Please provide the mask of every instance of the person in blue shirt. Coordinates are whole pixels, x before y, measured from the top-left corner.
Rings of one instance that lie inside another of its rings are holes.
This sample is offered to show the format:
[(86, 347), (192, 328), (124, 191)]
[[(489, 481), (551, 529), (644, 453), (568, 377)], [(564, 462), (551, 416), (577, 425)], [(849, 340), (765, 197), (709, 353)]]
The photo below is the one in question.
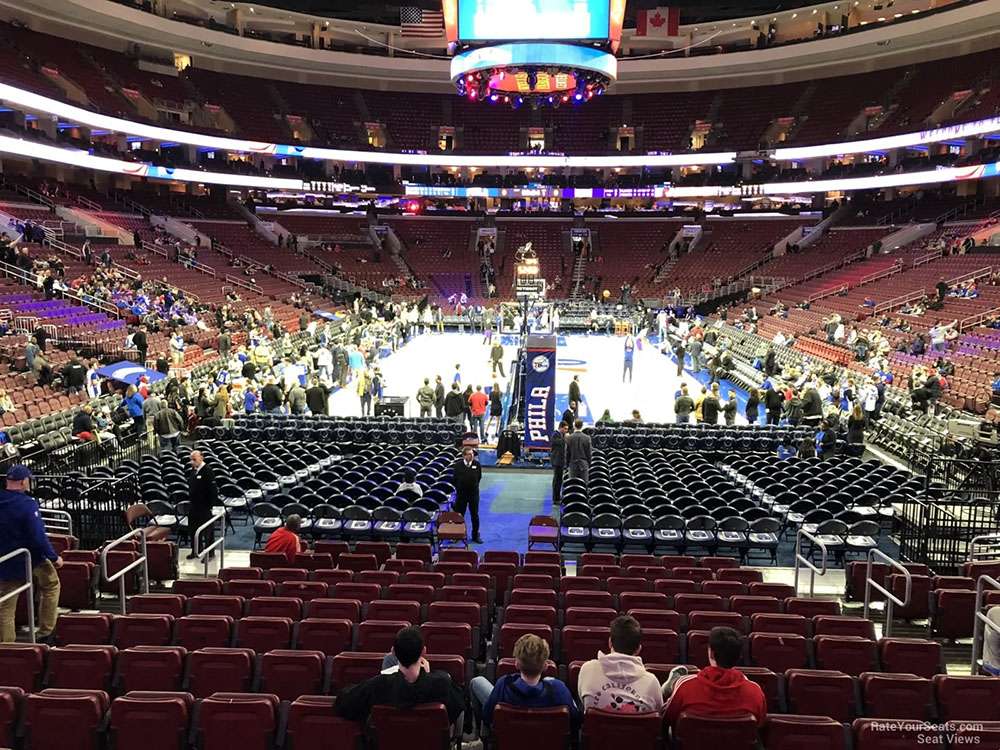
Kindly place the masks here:
[(134, 385), (130, 385), (124, 395), (122, 404), (128, 413), (133, 419), (137, 434), (145, 434), (145, 429), (143, 407), (144, 399)]
[[(36, 501), (27, 494), (32, 474), (26, 466), (16, 463), (8, 469), (6, 476), (6, 488), (0, 492), (0, 557), (21, 548), (27, 548), (30, 554), (36, 593), (40, 595), (37, 639), (44, 640), (50, 638), (56, 625), (60, 587), (57, 570), (63, 562), (50, 543)], [(0, 564), (0, 596), (12, 591), (25, 583), (24, 558), (19, 556)], [(12, 597), (0, 604), (0, 642), (13, 643), (16, 639), (15, 621), (18, 597)]]
[(244, 408), (246, 414), (251, 414), (257, 411), (259, 400), (259, 398), (254, 387), (249, 385), (246, 389), (244, 396)]
[(492, 723), (494, 710), (499, 703), (521, 708), (549, 708), (563, 706), (568, 707), (573, 727), (579, 726), (581, 713), (568, 688), (560, 679), (542, 677), (549, 655), (549, 646), (543, 638), (533, 634), (524, 634), (515, 642), (513, 652), (518, 672), (505, 675), (499, 678), (495, 686), (484, 677), (476, 677), (469, 683), (474, 708), (484, 724), (489, 727)]
[(834, 454), (836, 446), (836, 437), (827, 420), (823, 420), (820, 424), (819, 428), (815, 435), (815, 446), (817, 458), (826, 458)]
[(780, 461), (781, 460), (789, 459), (795, 457), (797, 452), (795, 447), (791, 438), (785, 437), (777, 448), (777, 455)]

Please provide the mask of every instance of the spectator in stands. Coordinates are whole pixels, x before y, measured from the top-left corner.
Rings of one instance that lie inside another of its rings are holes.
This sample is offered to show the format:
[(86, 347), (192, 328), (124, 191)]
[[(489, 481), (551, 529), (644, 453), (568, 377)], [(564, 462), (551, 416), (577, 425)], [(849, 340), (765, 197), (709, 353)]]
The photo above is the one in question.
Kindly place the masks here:
[(295, 415), (299, 415), (304, 414), (307, 408), (307, 397), (306, 392), (299, 382), (294, 382), (288, 390), (286, 397), (289, 413)]
[(303, 551), (303, 546), (299, 534), (302, 524), (302, 518), (296, 514), (290, 514), (285, 520), (284, 525), (271, 533), (266, 543), (264, 551), (268, 553), (284, 554), (290, 566), (294, 564), (296, 555)]
[(848, 445), (848, 450), (851, 455), (859, 456), (863, 453), (864, 435), (864, 430), (867, 425), (867, 421), (860, 401), (855, 401), (853, 408), (848, 419), (846, 441)]
[(180, 443), (180, 435), (185, 426), (184, 420), (180, 413), (169, 402), (165, 402), (153, 419), (153, 429), (160, 442), (160, 449), (176, 450)]
[(139, 356), (138, 361), (140, 366), (145, 367), (148, 353), (148, 342), (145, 325), (141, 325), (133, 332), (132, 339), (133, 345), (137, 350)]
[(262, 409), (265, 413), (282, 413), (283, 394), (273, 378), (268, 378), (260, 394)]
[(825, 419), (820, 422), (818, 431), (816, 432), (814, 440), (816, 456), (820, 458), (829, 458), (835, 453), (836, 445), (836, 435), (829, 422)]
[(622, 383), (624, 383), (626, 372), (630, 383), (632, 382), (633, 372), (634, 351), (636, 344), (635, 339), (630, 333), (626, 335), (624, 343), (624, 354)]
[(8, 412), (12, 412), (16, 410), (16, 407), (11, 397), (5, 389), (0, 389), (0, 414)]
[[(52, 636), (57, 620), (60, 585), (57, 569), (62, 566), (62, 559), (53, 549), (38, 511), (38, 502), (27, 494), (32, 474), (26, 466), (16, 463), (7, 470), (5, 491), (0, 492), (0, 557), (21, 548), (27, 548), (31, 556), (32, 576), (39, 601), (36, 641), (46, 642)], [(25, 583), (23, 558), (17, 557), (0, 564), (0, 596), (10, 593)], [(0, 606), (0, 643), (12, 643), (16, 641), (16, 613), (19, 596), (10, 596)]]
[(690, 422), (690, 414), (694, 411), (695, 405), (693, 400), (688, 393), (688, 388), (686, 383), (681, 383), (679, 394), (676, 398), (674, 406), (676, 424), (685, 424)]
[(623, 615), (614, 619), (610, 624), (609, 653), (598, 652), (597, 658), (588, 661), (582, 666), (579, 674), (578, 691), (585, 710), (592, 708), (630, 714), (658, 712), (663, 708), (662, 688), (657, 678), (645, 669), (640, 655), (642, 634), (639, 622), (631, 616)]
[(624, 424), (637, 425), (644, 423), (640, 412), (638, 409), (633, 409), (630, 418), (624, 420)]
[(738, 405), (735, 391), (731, 390), (727, 392), (727, 399), (722, 408), (725, 424), (732, 427), (735, 423)]
[(574, 431), (566, 440), (566, 458), (569, 469), (569, 477), (574, 478), (580, 478), (586, 483), (588, 479), (592, 453), (592, 443), (590, 435), (583, 432), (583, 423), (581, 419), (577, 418), (574, 423)]
[(486, 726), (491, 726), (495, 707), (500, 704), (521, 708), (549, 708), (565, 706), (569, 709), (572, 725), (577, 726), (580, 720), (580, 712), (567, 686), (559, 679), (542, 676), (549, 656), (549, 646), (545, 640), (535, 634), (524, 634), (514, 643), (513, 652), (517, 671), (500, 677), (495, 686), (482, 676), (474, 677), (469, 686), (474, 708)]
[(135, 427), (136, 435), (143, 435), (145, 431), (143, 408), (144, 399), (134, 385), (129, 385), (123, 396), (122, 405), (133, 420)]
[(605, 409), (601, 416), (597, 421), (598, 424), (605, 424), (613, 422), (609, 409)]
[(447, 710), (450, 721), (455, 722), (463, 710), (465, 703), (463, 691), (452, 680), (448, 673), (441, 671), (432, 671), (427, 657), (419, 627), (405, 627), (397, 633), (391, 653), (399, 668), (390, 667), (391, 673), (383, 673), (345, 690), (338, 696), (334, 709), (338, 716), (355, 721), (366, 722), (373, 706), (380, 705), (404, 708), (431, 703), (443, 703)]
[(760, 687), (735, 668), (742, 658), (742, 644), (740, 636), (734, 629), (727, 627), (715, 627), (710, 631), (708, 654), (709, 666), (692, 675), (681, 676), (674, 684), (665, 708), (664, 720), (673, 726), (681, 714), (687, 711), (700, 716), (720, 717), (751, 713), (759, 725), (763, 725), (767, 712), (767, 701)]
[(938, 301), (943, 302), (948, 293), (949, 289), (948, 285), (942, 276), (935, 286)]
[(686, 349), (683, 340), (678, 340), (674, 347), (673, 351), (677, 364), (677, 377), (681, 377), (683, 375), (685, 354), (686, 354)]
[(412, 493), (414, 497), (418, 498), (423, 496), (423, 489), (421, 485), (416, 482), (416, 473), (412, 467), (404, 467), (401, 471), (401, 478), (402, 480), (397, 488), (397, 493), (405, 491)]
[(822, 419), (822, 399), (815, 382), (811, 380), (806, 384), (802, 397), (802, 424), (805, 426), (816, 427)]
[(788, 424), (792, 426), (798, 426), (802, 422), (804, 414), (804, 406), (803, 401), (798, 391), (791, 390), (791, 398), (786, 401), (784, 408), (784, 417)]
[(63, 385), (66, 389), (68, 394), (75, 394), (81, 392), (85, 387), (87, 383), (87, 369), (77, 356), (73, 356), (67, 364), (63, 367), (62, 374)]

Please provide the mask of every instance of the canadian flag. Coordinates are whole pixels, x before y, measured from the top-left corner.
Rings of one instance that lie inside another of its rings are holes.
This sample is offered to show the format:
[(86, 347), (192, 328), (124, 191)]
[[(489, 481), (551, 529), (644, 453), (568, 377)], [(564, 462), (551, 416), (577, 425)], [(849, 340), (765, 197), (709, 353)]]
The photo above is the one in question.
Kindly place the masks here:
[(679, 8), (671, 7), (659, 7), (651, 9), (637, 11), (637, 37), (670, 37), (677, 36), (680, 16)]

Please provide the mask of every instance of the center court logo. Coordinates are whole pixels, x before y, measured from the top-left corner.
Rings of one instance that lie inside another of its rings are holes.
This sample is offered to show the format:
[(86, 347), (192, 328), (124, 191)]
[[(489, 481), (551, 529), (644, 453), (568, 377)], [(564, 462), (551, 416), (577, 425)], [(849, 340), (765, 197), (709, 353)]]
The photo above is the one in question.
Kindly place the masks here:
[(544, 373), (549, 369), (550, 365), (549, 357), (545, 355), (537, 355), (532, 360), (531, 365), (533, 370), (538, 373)]

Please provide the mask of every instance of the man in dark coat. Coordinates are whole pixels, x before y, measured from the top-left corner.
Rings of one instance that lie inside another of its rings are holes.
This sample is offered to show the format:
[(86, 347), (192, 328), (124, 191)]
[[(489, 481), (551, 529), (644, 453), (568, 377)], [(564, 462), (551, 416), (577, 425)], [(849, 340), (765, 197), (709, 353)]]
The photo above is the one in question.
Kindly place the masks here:
[(579, 382), (579, 376), (574, 374), (573, 379), (569, 385), (568, 399), (571, 404), (579, 404), (581, 401), (581, 392)]
[(139, 364), (144, 367), (147, 358), (148, 346), (147, 336), (145, 330), (145, 326), (140, 326), (133, 334), (133, 343), (139, 354)]
[(810, 383), (806, 388), (802, 396), (802, 424), (808, 426), (817, 427), (822, 419), (822, 400), (819, 393), (814, 384)]
[(306, 403), (309, 410), (313, 415), (328, 415), (328, 390), (318, 380), (314, 378), (310, 387), (305, 393), (306, 397)]
[(197, 529), (211, 518), (212, 510), (218, 499), (218, 493), (213, 471), (205, 462), (204, 457), (201, 451), (196, 450), (191, 452), (191, 463), (192, 469), (188, 479), (189, 488), (188, 497), (190, 504), (188, 523), (189, 532), (192, 537), (192, 552), (188, 555), (188, 559), (196, 559), (196, 550), (202, 549), (214, 542), (214, 529), (210, 528), (203, 532), (199, 545), (195, 542), (194, 535)]
[(574, 431), (566, 440), (566, 456), (570, 477), (578, 477), (587, 483), (589, 475), (589, 468), (592, 456), (592, 443), (590, 435), (584, 433), (582, 420), (576, 419), (574, 423)]
[(453, 509), (464, 516), (468, 507), (472, 526), (472, 542), (476, 544), (483, 544), (479, 530), (479, 486), (482, 476), (482, 469), (480, 463), (475, 459), (473, 447), (467, 446), (463, 448), (462, 458), (453, 465), (453, 480), (456, 492), (456, 497)]
[(566, 460), (566, 435), (570, 426), (563, 420), (552, 436), (550, 446), (550, 460), (553, 468), (552, 489), (552, 501), (555, 505), (560, 503), (562, 486)]
[(440, 374), (436, 378), (436, 382), (434, 390), (434, 401), (435, 415), (438, 419), (442, 417), (445, 403), (445, 390)]

